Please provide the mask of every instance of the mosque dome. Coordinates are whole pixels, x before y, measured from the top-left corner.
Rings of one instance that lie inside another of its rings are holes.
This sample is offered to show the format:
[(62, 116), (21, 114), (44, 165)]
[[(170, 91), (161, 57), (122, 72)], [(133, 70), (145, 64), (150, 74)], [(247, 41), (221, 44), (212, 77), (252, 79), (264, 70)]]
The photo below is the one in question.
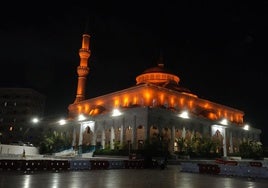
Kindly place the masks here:
[(188, 93), (191, 93), (189, 89), (179, 86), (180, 78), (176, 75), (171, 72), (171, 71), (164, 68), (164, 64), (162, 63), (158, 63), (157, 66), (156, 66), (149, 68), (142, 72), (142, 74), (138, 75), (136, 78), (136, 85), (145, 84), (151, 84), (159, 86), (176, 91)]
[(172, 72), (164, 68), (164, 64), (160, 63), (157, 66), (146, 69), (142, 74), (136, 77), (136, 83), (137, 85), (143, 83), (161, 84), (171, 82), (178, 84), (180, 80), (180, 78), (172, 73)]

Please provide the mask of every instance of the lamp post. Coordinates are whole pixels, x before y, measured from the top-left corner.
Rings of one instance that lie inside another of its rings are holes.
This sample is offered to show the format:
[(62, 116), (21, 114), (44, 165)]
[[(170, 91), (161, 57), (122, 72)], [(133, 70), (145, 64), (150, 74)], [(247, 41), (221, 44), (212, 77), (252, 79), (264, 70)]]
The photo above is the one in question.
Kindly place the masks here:
[[(26, 130), (24, 132), (22, 136), (23, 142), (28, 141), (26, 142), (31, 142), (27, 139), (25, 139), (29, 136), (30, 137), (34, 137), (35, 135), (35, 133), (33, 129), (32, 128), (36, 126), (39, 122), (40, 121), (39, 118), (35, 117), (31, 119), (30, 122), (30, 126), (28, 126)], [(35, 140), (32, 140), (32, 142), (35, 142)]]
[[(41, 151), (45, 152), (58, 151), (65, 149), (67, 147), (69, 147), (69, 143), (71, 136), (67, 136), (70, 134), (70, 126), (66, 126), (62, 127), (64, 125), (68, 123), (66, 119), (60, 119), (56, 117), (52, 117), (40, 118), (35, 117), (30, 120), (32, 125), (36, 125), (34, 126), (29, 127), (27, 131), (32, 138), (32, 142), (34, 145), (38, 145)], [(49, 140), (53, 142), (48, 142), (47, 139), (44, 139), (45, 137), (49, 138)]]

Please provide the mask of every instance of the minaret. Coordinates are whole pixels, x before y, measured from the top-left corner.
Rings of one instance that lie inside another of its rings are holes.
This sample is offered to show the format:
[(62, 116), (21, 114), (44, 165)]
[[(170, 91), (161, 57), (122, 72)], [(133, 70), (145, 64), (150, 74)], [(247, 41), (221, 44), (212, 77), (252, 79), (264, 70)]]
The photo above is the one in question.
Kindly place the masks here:
[(80, 60), (80, 64), (77, 68), (78, 80), (77, 89), (76, 98), (74, 102), (75, 103), (79, 102), (85, 99), (86, 80), (86, 78), (89, 72), (88, 61), (89, 58), (91, 54), (91, 52), (89, 48), (90, 40), (90, 35), (86, 34), (83, 34), (82, 44), (82, 48), (79, 51)]

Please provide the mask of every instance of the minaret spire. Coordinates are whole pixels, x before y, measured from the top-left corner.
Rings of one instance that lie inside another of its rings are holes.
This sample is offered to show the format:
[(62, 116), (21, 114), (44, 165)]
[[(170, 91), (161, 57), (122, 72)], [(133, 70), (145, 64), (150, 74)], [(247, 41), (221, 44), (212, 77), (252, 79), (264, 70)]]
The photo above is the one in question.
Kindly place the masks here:
[(86, 34), (83, 34), (82, 39), (82, 46), (80, 50), (79, 51), (80, 60), (80, 64), (77, 68), (78, 80), (76, 98), (74, 104), (81, 101), (85, 99), (86, 80), (88, 78), (86, 78), (89, 72), (88, 61), (89, 58), (91, 54), (91, 52), (89, 48), (90, 42), (90, 35)]

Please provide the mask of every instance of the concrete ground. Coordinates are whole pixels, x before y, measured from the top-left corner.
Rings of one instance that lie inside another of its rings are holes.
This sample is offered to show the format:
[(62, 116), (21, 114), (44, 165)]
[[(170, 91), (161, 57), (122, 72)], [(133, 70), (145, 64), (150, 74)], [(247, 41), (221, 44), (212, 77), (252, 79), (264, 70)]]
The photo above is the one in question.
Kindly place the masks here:
[(235, 188), (239, 187), (248, 188), (267, 188), (268, 180), (262, 179), (253, 179), (212, 175), (207, 175), (195, 173), (186, 173), (180, 171), (180, 165), (169, 165), (165, 170), (157, 169), (126, 169), (104, 170), (76, 171), (50, 172), (29, 172), (25, 173), (21, 172), (0, 172), (0, 183), (1, 187), (9, 188), (20, 187), (30, 188), (31, 187), (45, 188), (49, 187), (66, 188), (80, 188), (84, 187), (103, 188), (171, 188), (175, 187), (190, 188), (206, 188), (210, 187), (225, 188)]

